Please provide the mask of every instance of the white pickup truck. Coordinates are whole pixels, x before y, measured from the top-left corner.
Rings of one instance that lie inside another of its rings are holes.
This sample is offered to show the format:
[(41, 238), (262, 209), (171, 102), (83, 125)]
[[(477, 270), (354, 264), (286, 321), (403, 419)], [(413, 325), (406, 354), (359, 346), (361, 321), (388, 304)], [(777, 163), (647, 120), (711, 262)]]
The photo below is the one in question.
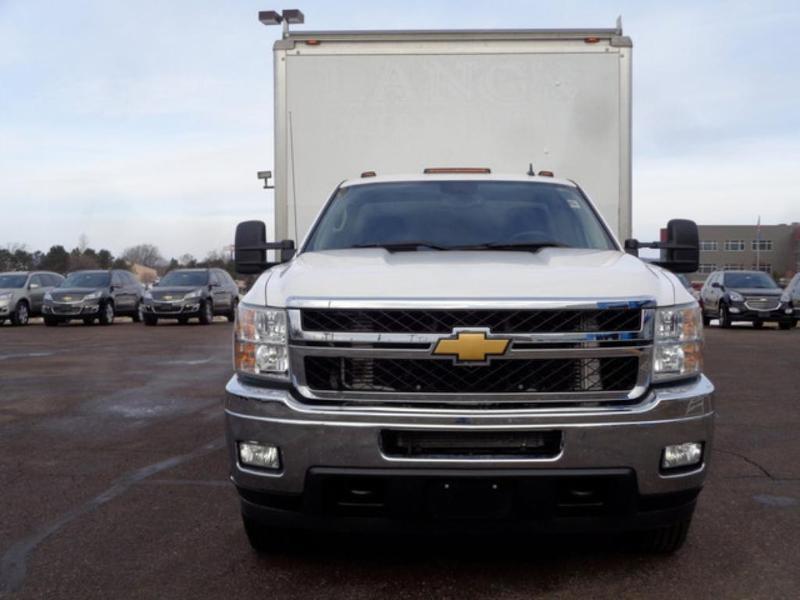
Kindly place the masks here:
[[(276, 539), (275, 531), (293, 527), (461, 531), (473, 529), (633, 531), (655, 551), (673, 551), (683, 544), (707, 468), (713, 433), (713, 386), (702, 372), (702, 322), (696, 301), (668, 270), (694, 271), (697, 261), (697, 228), (691, 221), (673, 220), (667, 227), (660, 266), (639, 260), (636, 240), (619, 241), (630, 231), (629, 77), (620, 63), (629, 61), (630, 41), (615, 30), (480, 32), (288, 32), (276, 45), (276, 228), (282, 241), (267, 243), (265, 223), (249, 220), (236, 229), (236, 262), (240, 273), (262, 273), (241, 302), (236, 322), (234, 375), (228, 383), (225, 410), (232, 479), (239, 491), (246, 532), (254, 548), (264, 550)], [(463, 102), (451, 100), (450, 113), (488, 112), (462, 129), (430, 103), (440, 92), (398, 85), (393, 103), (373, 91), (382, 72), (401, 82), (417, 67), (436, 73), (444, 66), (462, 71), (496, 68), (501, 80), (530, 104), (524, 113), (468, 89)], [(533, 170), (520, 155), (540, 163), (548, 158), (569, 180)], [(357, 120), (383, 119), (381, 137), (362, 132)], [(337, 177), (324, 192), (317, 188), (333, 169)], [(420, 130), (414, 115), (437, 113)], [(514, 146), (519, 169), (513, 167), (505, 143)], [(587, 190), (570, 180), (589, 180)], [(320, 73), (334, 71), (337, 84)]]

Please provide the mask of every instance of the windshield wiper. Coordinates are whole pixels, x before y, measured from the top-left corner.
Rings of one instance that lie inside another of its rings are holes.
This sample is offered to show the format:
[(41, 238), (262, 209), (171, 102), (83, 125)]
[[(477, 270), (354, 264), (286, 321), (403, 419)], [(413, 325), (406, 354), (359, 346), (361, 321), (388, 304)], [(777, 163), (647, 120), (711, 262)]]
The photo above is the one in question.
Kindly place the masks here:
[(553, 247), (571, 247), (567, 244), (554, 241), (544, 241), (540, 242), (492, 242), (480, 244), (452, 247), (449, 249), (458, 250), (497, 250), (520, 251), (537, 251), (544, 248)]
[(426, 241), (415, 241), (404, 241), (380, 243), (358, 244), (351, 246), (351, 248), (383, 248), (390, 252), (401, 251), (416, 251), (420, 248), (427, 248), (435, 250), (451, 250), (451, 247), (442, 246)]

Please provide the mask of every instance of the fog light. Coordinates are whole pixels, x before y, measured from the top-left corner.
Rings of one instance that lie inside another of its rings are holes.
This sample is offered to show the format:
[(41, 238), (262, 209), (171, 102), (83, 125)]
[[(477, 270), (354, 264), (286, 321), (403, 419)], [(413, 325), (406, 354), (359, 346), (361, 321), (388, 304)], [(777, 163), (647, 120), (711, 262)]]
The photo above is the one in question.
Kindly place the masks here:
[(265, 469), (277, 470), (281, 467), (278, 447), (272, 445), (255, 442), (238, 442), (238, 448), (239, 460), (241, 464)]
[(681, 444), (666, 446), (662, 454), (661, 467), (665, 470), (673, 469), (690, 466), (700, 463), (702, 459), (703, 449), (703, 444), (696, 442), (690, 442)]
[(736, 314), (740, 313), (740, 309), (736, 307), (730, 307), (729, 310), (732, 313)]

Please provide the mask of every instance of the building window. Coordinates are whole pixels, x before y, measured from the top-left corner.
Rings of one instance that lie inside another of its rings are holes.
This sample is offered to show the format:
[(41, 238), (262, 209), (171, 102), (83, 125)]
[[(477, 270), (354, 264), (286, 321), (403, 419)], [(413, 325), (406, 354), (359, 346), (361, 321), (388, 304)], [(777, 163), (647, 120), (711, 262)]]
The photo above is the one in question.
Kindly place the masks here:
[(759, 250), (760, 251), (773, 251), (773, 244), (772, 240), (753, 240), (751, 243), (751, 247), (753, 251)]
[(717, 265), (715, 264), (704, 264), (700, 263), (698, 269), (698, 273), (701, 273), (706, 274), (711, 273), (717, 270)]
[(700, 241), (700, 251), (718, 251), (718, 241)]
[(761, 263), (759, 266), (753, 265), (752, 269), (755, 270), (763, 271), (763, 272), (771, 274), (772, 272), (772, 265), (769, 263)]
[(739, 251), (744, 251), (745, 247), (745, 243), (744, 240), (726, 240), (724, 246), (724, 250), (732, 252)]
[(743, 270), (743, 268), (741, 264), (726, 264), (722, 267), (724, 271), (738, 270)]

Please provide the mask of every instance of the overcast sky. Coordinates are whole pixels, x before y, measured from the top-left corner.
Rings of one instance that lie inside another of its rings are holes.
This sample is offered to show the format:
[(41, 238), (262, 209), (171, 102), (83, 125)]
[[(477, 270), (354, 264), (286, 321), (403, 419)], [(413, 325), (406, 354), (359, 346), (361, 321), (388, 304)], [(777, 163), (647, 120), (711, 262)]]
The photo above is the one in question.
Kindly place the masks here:
[[(236, 222), (252, 217), (268, 219), (268, 194), (259, 188), (254, 172), (272, 167), (272, 121), (271, 46), (280, 31), (257, 23), (257, 10), (286, 7), (248, 0), (119, 0), (0, 0), (0, 245), (18, 242), (42, 251), (57, 243), (72, 249), (83, 232), (93, 247), (106, 247), (117, 253), (127, 246), (142, 242), (156, 243), (167, 257), (189, 252), (200, 257), (231, 242)], [(763, 223), (800, 222), (800, 52), (797, 48), (800, 2), (721, 2), (519, 1), (320, 2), (304, 0), (295, 4), (305, 12), (308, 29), (612, 27), (618, 14), (623, 16), (625, 33), (634, 40), (634, 235), (652, 239), (668, 218), (680, 216), (706, 223), (754, 223), (760, 213)]]

